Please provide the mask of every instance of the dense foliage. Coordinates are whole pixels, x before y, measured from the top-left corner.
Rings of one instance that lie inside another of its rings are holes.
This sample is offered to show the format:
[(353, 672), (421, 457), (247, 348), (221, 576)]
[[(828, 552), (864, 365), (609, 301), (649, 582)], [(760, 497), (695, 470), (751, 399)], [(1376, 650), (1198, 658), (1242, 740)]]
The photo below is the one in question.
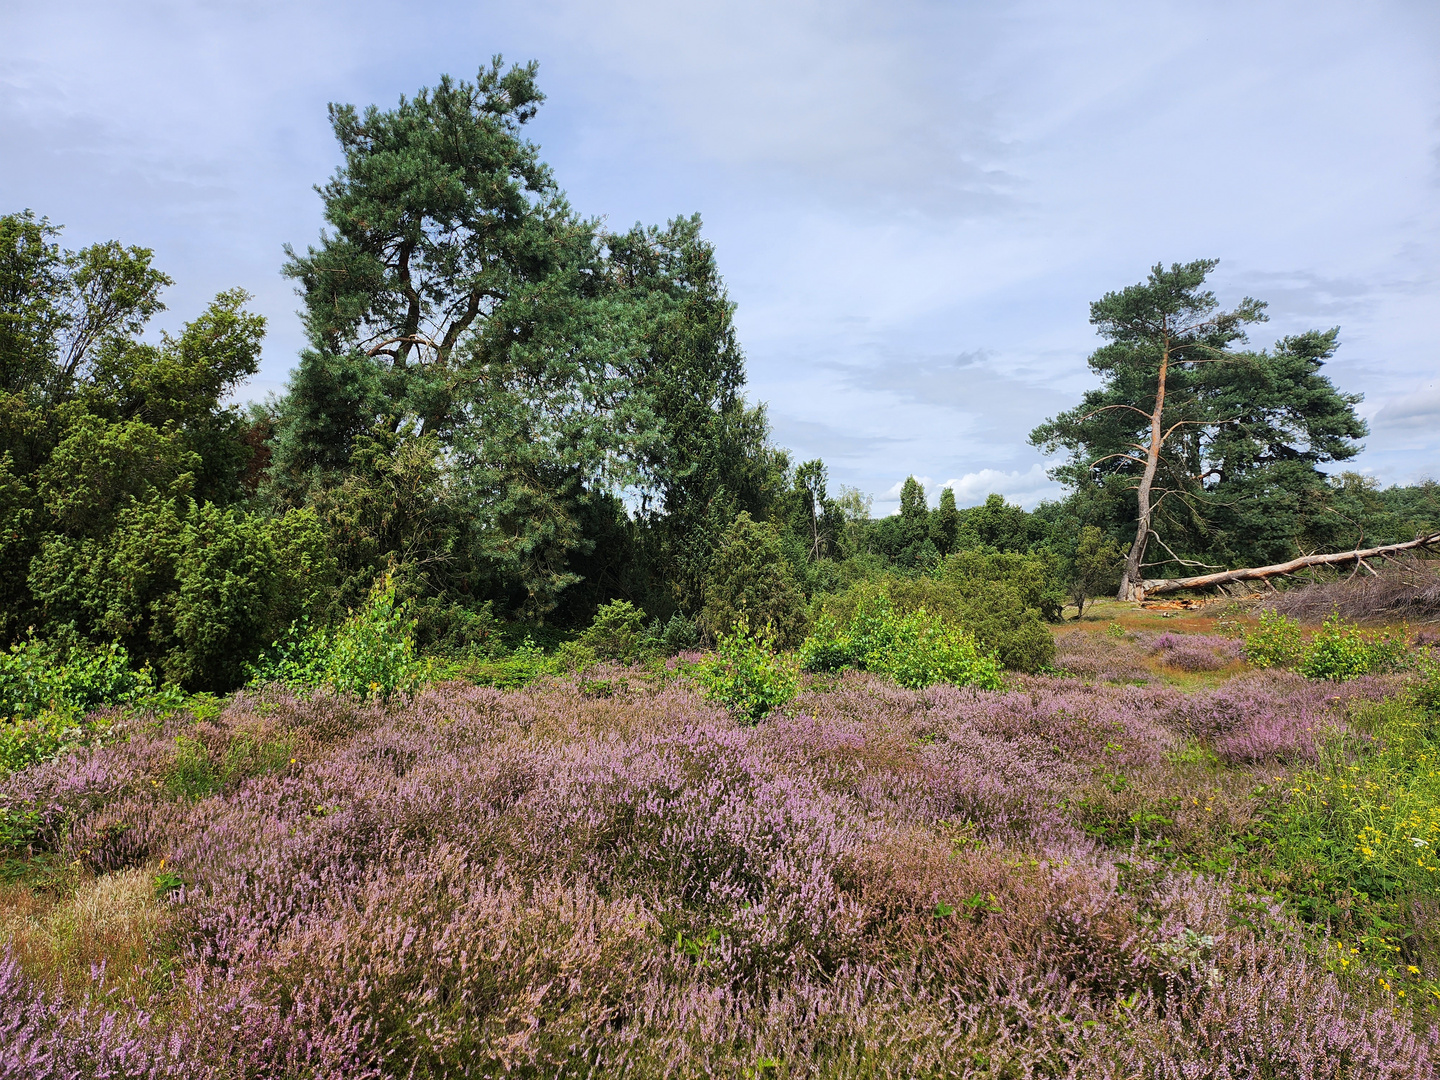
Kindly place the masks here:
[(1237, 562), (1333, 543), (1394, 538), (1440, 522), (1435, 485), (1383, 490), (1354, 473), (1328, 481), (1315, 467), (1350, 455), (1362, 430), (1352, 405), (1319, 371), (1337, 345), (1334, 332), (1288, 338), (1269, 353), (1239, 352), (1242, 325), (1262, 317), (1258, 301), (1224, 313), (1202, 287), (1210, 262), (1174, 268), (1096, 302), (1093, 319), (1110, 341), (1091, 360), (1107, 384), (1035, 436), (1074, 453), (1060, 471), (1072, 493), (1028, 512), (995, 494), (972, 508), (907, 478), (897, 514), (876, 520), (862, 492), (832, 489), (822, 460), (798, 462), (771, 442), (764, 407), (745, 400), (745, 366), (718, 261), (695, 216), (613, 233), (571, 206), (525, 129), (543, 102), (533, 65), (506, 68), (497, 58), (470, 82), (448, 78), (389, 109), (331, 106), (342, 165), (320, 190), (327, 228), (310, 248), (287, 251), (309, 337), (283, 397), (245, 412), (231, 403), (255, 370), (265, 326), (239, 290), (226, 291), (177, 334), (146, 334), (169, 282), (146, 249), (108, 242), (65, 251), (54, 225), (28, 211), (0, 217), (0, 640), (59, 655), (113, 647), (155, 683), (223, 693), (260, 671), (283, 680), (328, 669), (324, 684), (399, 686), (338, 670), (380, 586), (405, 621), (410, 661), (505, 685), (599, 661), (644, 659), (770, 628), (778, 648), (797, 649), (818, 618), (844, 624), (863, 597), (884, 593), (900, 618), (924, 610), (1014, 671), (1045, 671), (1055, 657), (1047, 624), (1115, 587), (1135, 559), (1134, 461), (1117, 455), (1157, 386), (1157, 357), (1169, 364), (1164, 423), (1177, 427), (1156, 487), (1156, 543), (1181, 559)]

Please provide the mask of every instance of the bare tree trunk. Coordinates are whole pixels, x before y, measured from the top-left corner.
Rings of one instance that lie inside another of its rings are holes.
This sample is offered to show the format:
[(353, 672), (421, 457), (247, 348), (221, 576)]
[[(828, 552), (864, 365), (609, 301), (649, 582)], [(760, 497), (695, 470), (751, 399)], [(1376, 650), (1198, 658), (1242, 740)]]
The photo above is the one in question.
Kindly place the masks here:
[(1140, 600), (1149, 595), (1183, 590), (1222, 586), (1228, 583), (1249, 580), (1264, 580), (1268, 582), (1268, 577), (1291, 573), (1307, 567), (1344, 564), (1353, 561), (1360, 563), (1369, 558), (1386, 557), (1403, 551), (1440, 545), (1440, 531), (1410, 541), (1355, 551), (1301, 557), (1285, 563), (1255, 568), (1246, 568), (1178, 579), (1146, 579), (1134, 592), (1133, 599)]
[(1141, 566), (1151, 530), (1151, 513), (1150, 496), (1158, 467), (1162, 438), (1162, 420), (1170, 349), (1167, 335), (1159, 369), (1155, 402), (1151, 418), (1151, 434), (1145, 466), (1137, 493), (1138, 517), (1136, 538), (1129, 551), (1116, 598), (1123, 601), (1134, 600), (1142, 581)]

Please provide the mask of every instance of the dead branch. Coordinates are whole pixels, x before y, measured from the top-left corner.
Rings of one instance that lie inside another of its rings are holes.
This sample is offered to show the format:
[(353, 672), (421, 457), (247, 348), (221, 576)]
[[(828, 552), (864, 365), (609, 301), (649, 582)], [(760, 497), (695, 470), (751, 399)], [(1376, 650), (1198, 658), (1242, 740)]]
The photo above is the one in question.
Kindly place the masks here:
[[(1266, 580), (1270, 577), (1293, 573), (1302, 569), (1325, 565), (1337, 565), (1356, 561), (1363, 565), (1365, 559), (1382, 556), (1387, 557), (1398, 552), (1431, 547), (1440, 544), (1440, 531), (1407, 542), (1339, 553), (1304, 556), (1285, 563), (1255, 568), (1245, 568), (1178, 579), (1145, 579), (1134, 597), (1139, 600), (1153, 594), (1219, 586), (1227, 583), (1249, 580)], [(1367, 565), (1365, 569), (1375, 572)]]

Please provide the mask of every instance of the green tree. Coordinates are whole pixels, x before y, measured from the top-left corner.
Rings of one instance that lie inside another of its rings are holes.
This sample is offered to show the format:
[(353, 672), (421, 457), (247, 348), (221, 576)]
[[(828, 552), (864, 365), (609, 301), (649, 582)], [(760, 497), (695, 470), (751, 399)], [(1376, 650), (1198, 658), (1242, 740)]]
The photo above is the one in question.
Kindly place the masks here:
[(704, 583), (722, 536), (739, 511), (766, 520), (784, 488), (788, 458), (770, 445), (770, 428), (763, 406), (750, 406), (744, 398), (745, 368), (733, 325), (734, 306), (726, 293), (712, 246), (701, 237), (699, 216), (675, 218), (664, 228), (637, 226), (626, 233), (606, 236), (610, 278), (641, 314), (639, 381), (658, 424), (658, 436), (641, 448), (637, 543), (651, 583), (646, 590), (653, 606), (695, 612), (703, 605)]
[(1018, 552), (1028, 551), (1043, 534), (1043, 528), (1028, 515), (1021, 507), (1006, 503), (1002, 495), (990, 492), (984, 504), (963, 511), (960, 523), (961, 547), (982, 546), (1001, 551)]
[[(41, 634), (61, 633), (106, 638), (120, 632), (96, 613), (113, 607), (105, 597), (120, 585), (97, 572), (121, 533), (160, 504), (175, 534), (198, 504), (230, 505), (242, 496), (242, 478), (252, 453), (244, 440), (250, 426), (237, 409), (224, 403), (257, 366), (264, 319), (245, 310), (248, 297), (238, 290), (222, 294), (178, 335), (140, 340), (149, 319), (163, 308), (159, 295), (170, 279), (151, 266), (151, 251), (110, 241), (71, 252), (58, 246), (59, 229), (28, 211), (0, 217), (0, 503), (5, 516), (0, 536), (0, 629), (8, 639), (32, 626)], [(160, 564), (173, 537), (161, 530), (147, 537), (142, 529), (136, 535), (130, 585), (143, 590), (156, 581), (168, 583), (149, 600), (168, 604), (179, 584)]]
[[(1280, 491), (1302, 500), (1321, 462), (1353, 456), (1365, 428), (1352, 409), (1360, 398), (1340, 393), (1318, 370), (1334, 349), (1335, 331), (1284, 339), (1273, 353), (1240, 351), (1247, 325), (1265, 320), (1264, 304), (1249, 297), (1227, 312), (1203, 286), (1215, 260), (1153, 267), (1146, 281), (1106, 295), (1091, 305), (1091, 322), (1108, 342), (1089, 357), (1090, 368), (1104, 380), (1079, 406), (1038, 426), (1030, 441), (1050, 453), (1064, 446), (1071, 456), (1054, 474), (1077, 489), (1103, 485), (1116, 476), (1133, 491), (1133, 535), (1117, 594), (1127, 600), (1139, 595), (1147, 567), (1208, 566), (1175, 550), (1212, 550), (1227, 524), (1224, 508), (1248, 493), (1274, 503)], [(1165, 553), (1158, 561), (1145, 562), (1153, 540)], [(1287, 528), (1294, 543), (1294, 514)]]
[(747, 512), (741, 512), (725, 533), (707, 579), (702, 622), (713, 639), (733, 632), (738, 625), (758, 634), (771, 626), (778, 645), (797, 646), (805, 634), (804, 600), (781, 548), (779, 532), (772, 524), (754, 521)]
[(1070, 598), (1077, 608), (1076, 620), (1081, 619), (1086, 601), (1111, 586), (1124, 558), (1117, 544), (1106, 537), (1098, 526), (1088, 525), (1081, 528), (1075, 552), (1072, 558), (1068, 583)]
[(613, 513), (616, 492), (631, 492), (638, 502), (639, 541), (667, 594), (658, 606), (698, 609), (710, 559), (727, 525), (742, 508), (763, 518), (786, 465), (770, 448), (764, 411), (744, 403), (744, 361), (735, 342), (731, 305), (697, 216), (614, 235), (575, 214), (523, 130), (542, 101), (533, 64), (506, 69), (498, 58), (471, 83), (449, 78), (388, 110), (332, 106), (330, 117), (345, 160), (322, 193), (329, 230), (304, 255), (291, 251), (287, 271), (300, 284), (310, 342), (276, 418), (272, 488), (283, 504), (298, 505), (354, 470), (356, 449), (380, 427), (433, 439), (452, 478), (460, 531), (451, 555), (468, 565), (472, 585), (489, 588), (534, 620), (552, 612), (586, 566), (623, 579), (625, 589), (648, 590), (618, 552), (596, 549), (627, 534)]
[(930, 530), (932, 539), (941, 556), (947, 556), (956, 551), (959, 543), (961, 524), (961, 516), (957, 506), (953, 488), (946, 487), (941, 490), (938, 508), (932, 516)]
[(498, 58), (471, 83), (447, 78), (387, 111), (332, 105), (329, 116), (345, 160), (321, 193), (330, 230), (303, 255), (290, 250), (286, 272), (299, 282), (310, 343), (277, 418), (273, 486), (292, 505), (351, 468), (356, 446), (379, 425), (434, 438), (457, 477), (471, 558), (482, 572), (512, 578), (523, 590), (522, 610), (536, 619), (555, 606), (559, 592), (576, 579), (566, 559), (585, 542), (577, 524), (581, 505), (594, 494), (637, 482), (636, 453), (657, 437), (653, 410), (637, 379), (644, 316), (608, 273), (599, 231), (572, 211), (534, 145), (520, 135), (542, 100), (533, 64), (506, 69)]

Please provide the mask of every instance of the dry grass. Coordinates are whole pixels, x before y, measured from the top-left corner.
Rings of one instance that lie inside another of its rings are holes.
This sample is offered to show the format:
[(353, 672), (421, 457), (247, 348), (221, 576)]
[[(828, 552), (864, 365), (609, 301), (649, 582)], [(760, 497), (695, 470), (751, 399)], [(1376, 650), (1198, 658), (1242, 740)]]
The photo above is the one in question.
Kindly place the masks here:
[(1274, 610), (1304, 622), (1319, 622), (1334, 611), (1350, 621), (1405, 620), (1418, 623), (1440, 622), (1440, 564), (1411, 558), (1383, 564), (1375, 574), (1355, 573), (1336, 580), (1293, 588), (1264, 603), (1262, 609)]
[(162, 901), (156, 897), (154, 867), (136, 867), (109, 874), (82, 878), (74, 889), (58, 894), (18, 885), (0, 886), (0, 935), (30, 975), (49, 985), (86, 986), (103, 966), (103, 988), (142, 996), (147, 982), (168, 951), (165, 943), (171, 919)]

